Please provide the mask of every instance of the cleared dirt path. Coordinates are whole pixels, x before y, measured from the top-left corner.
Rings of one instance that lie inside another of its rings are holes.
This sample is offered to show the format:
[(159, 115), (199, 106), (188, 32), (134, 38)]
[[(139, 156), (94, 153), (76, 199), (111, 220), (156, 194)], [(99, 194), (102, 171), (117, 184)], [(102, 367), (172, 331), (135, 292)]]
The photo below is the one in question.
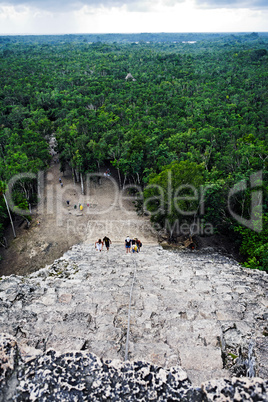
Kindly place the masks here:
[[(37, 209), (33, 210), (32, 217), (32, 223), (29, 229), (16, 224), (17, 238), (13, 240), (11, 230), (8, 235), (9, 249), (1, 249), (2, 260), (0, 264), (0, 275), (16, 274), (21, 275), (36, 271), (60, 257), (74, 244), (81, 243), (91, 244), (106, 235), (111, 239), (113, 243), (124, 244), (125, 236), (138, 237), (145, 244), (157, 244), (157, 240), (151, 228), (149, 219), (137, 215), (132, 200), (126, 198), (127, 194), (118, 189), (116, 180), (112, 177), (108, 179), (103, 176), (93, 178), (88, 186), (85, 185), (85, 195), (82, 195), (80, 183), (74, 183), (71, 172), (67, 171), (63, 177), (59, 170), (59, 165), (52, 162), (51, 166), (44, 176), (44, 183), (41, 193), (41, 201)], [(79, 209), (79, 204), (83, 205), (83, 211)], [(61, 178), (63, 186), (60, 185), (59, 178)]]

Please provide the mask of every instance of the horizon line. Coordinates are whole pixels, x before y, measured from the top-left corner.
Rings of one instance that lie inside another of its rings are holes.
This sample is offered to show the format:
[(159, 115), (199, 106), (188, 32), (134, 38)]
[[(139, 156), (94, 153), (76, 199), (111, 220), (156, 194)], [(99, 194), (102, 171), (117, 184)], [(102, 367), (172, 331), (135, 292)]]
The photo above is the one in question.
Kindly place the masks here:
[(74, 33), (18, 33), (0, 33), (0, 36), (49, 36), (76, 35), (129, 35), (156, 34), (233, 34), (231, 33), (236, 34), (259, 33), (268, 33), (268, 31), (255, 31), (249, 30), (251, 31), (208, 31), (204, 32), (200, 31), (195, 31), (175, 32), (177, 31), (171, 32), (160, 31), (158, 32), (117, 32), (94, 32), (88, 33), (84, 32)]

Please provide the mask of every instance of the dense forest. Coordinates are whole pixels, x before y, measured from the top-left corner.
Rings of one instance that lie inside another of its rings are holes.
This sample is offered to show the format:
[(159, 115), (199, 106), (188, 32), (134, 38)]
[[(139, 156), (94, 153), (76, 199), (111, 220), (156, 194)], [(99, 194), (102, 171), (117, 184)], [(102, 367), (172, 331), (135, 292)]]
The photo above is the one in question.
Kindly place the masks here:
[[(77, 181), (84, 180), (86, 173), (97, 171), (102, 166), (114, 165), (120, 186), (135, 185), (142, 190), (142, 198), (137, 194), (137, 211), (150, 213), (155, 228), (166, 228), (171, 239), (198, 226), (200, 235), (223, 233), (232, 238), (244, 259), (244, 266), (268, 270), (268, 146), (267, 125), (268, 121), (267, 88), (268, 35), (254, 33), (250, 34), (186, 34), (76, 35), (24, 37), (14, 36), (0, 38), (0, 178), (1, 182), (0, 217), (0, 237), (4, 239), (4, 231), (9, 222), (4, 195), (6, 184), (14, 175), (24, 172), (36, 172), (46, 169), (51, 159), (47, 142), (52, 134), (56, 136), (62, 172), (70, 165)], [(37, 202), (36, 180), (23, 178), (15, 184), (13, 195), (16, 206), (24, 209)]]

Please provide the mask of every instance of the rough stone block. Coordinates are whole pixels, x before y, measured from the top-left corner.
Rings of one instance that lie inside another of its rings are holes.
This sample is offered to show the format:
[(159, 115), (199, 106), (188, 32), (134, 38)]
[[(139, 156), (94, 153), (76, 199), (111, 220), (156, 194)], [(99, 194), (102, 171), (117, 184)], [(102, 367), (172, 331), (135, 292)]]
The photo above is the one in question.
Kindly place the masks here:
[(268, 380), (245, 378), (232, 378), (229, 380), (225, 379), (219, 380), (212, 380), (207, 382), (202, 385), (202, 390), (205, 395), (209, 401), (224, 401), (228, 402), (237, 401), (267, 401), (268, 384)]
[(179, 346), (179, 350), (181, 365), (184, 369), (189, 370), (187, 369), (194, 370), (207, 370), (211, 371), (215, 369), (223, 369), (223, 364), (221, 356), (221, 349), (216, 347), (208, 346), (198, 346), (186, 344)]

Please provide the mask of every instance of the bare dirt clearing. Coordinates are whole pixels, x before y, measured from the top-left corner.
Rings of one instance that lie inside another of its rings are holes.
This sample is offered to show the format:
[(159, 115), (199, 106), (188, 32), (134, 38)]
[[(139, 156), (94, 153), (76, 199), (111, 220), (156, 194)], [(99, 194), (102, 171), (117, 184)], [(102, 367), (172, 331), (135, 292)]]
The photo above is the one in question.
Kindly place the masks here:
[[(74, 183), (70, 172), (66, 172), (63, 177), (59, 170), (59, 164), (53, 163), (45, 176), (40, 205), (33, 211), (31, 227), (26, 229), (24, 225), (19, 226), (19, 220), (16, 224), (17, 238), (13, 240), (11, 229), (8, 235), (9, 249), (1, 249), (2, 260), (0, 266), (0, 275), (8, 275), (12, 274), (23, 275), (33, 272), (43, 267), (47, 264), (51, 264), (73, 245), (81, 242), (92, 243), (106, 235), (115, 243), (121, 243), (123, 252), (124, 239), (127, 235), (140, 238), (144, 244), (157, 244), (157, 238), (153, 232), (148, 218), (137, 216), (133, 203), (123, 192), (118, 190), (117, 182), (112, 178), (101, 177), (100, 183), (91, 181), (85, 195), (82, 195), (80, 183)], [(62, 179), (63, 186), (62, 188), (58, 178)], [(83, 208), (82, 212), (79, 207), (80, 203)]]

